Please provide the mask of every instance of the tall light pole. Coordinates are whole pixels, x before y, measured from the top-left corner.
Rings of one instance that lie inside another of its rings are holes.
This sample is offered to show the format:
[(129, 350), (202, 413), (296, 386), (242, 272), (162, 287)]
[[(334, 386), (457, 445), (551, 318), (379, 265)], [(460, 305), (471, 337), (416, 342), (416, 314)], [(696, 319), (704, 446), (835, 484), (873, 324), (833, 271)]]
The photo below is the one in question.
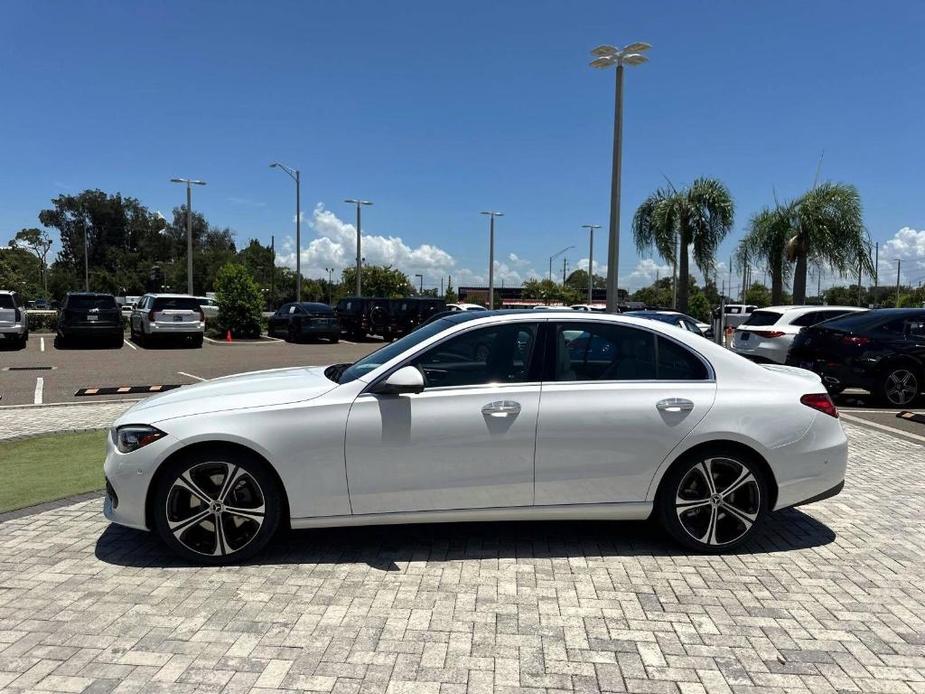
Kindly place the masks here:
[(301, 220), (300, 201), (300, 171), (289, 167), (279, 162), (274, 162), (270, 164), (270, 168), (278, 168), (285, 172), (295, 181), (296, 187), (296, 289), (296, 298), (297, 302), (301, 302), (301, 284), (302, 280), (301, 269), (301, 250), (300, 227)]
[(346, 199), (345, 202), (356, 206), (356, 232), (357, 236), (356, 247), (356, 297), (362, 296), (362, 282), (361, 278), (362, 272), (361, 239), (361, 210), (362, 206), (368, 206), (373, 204), (372, 202), (359, 199)]
[(548, 278), (551, 282), (552, 278), (552, 264), (554, 260), (562, 255), (569, 250), (573, 249), (575, 245), (570, 245), (549, 257), (549, 271)]
[(187, 248), (188, 294), (194, 295), (193, 276), (192, 243), (192, 222), (191, 199), (191, 185), (206, 185), (206, 182), (202, 180), (178, 178), (172, 178), (170, 182), (186, 184), (187, 188)]
[(85, 291), (89, 293), (89, 285), (88, 262), (88, 232), (86, 226), (84, 224), (84, 256), (85, 264), (84, 262), (85, 276)]
[(624, 65), (639, 65), (649, 60), (642, 53), (650, 48), (650, 44), (642, 42), (635, 42), (620, 48), (609, 45), (601, 45), (591, 51), (592, 55), (597, 56), (590, 64), (594, 68), (605, 69), (616, 65), (614, 128), (611, 189), (608, 259), (608, 269), (606, 281), (607, 312), (618, 312), (618, 279), (620, 220), (620, 194), (622, 143), (623, 95), (623, 77)]
[(481, 214), (490, 216), (489, 235), (489, 296), (488, 301), (490, 310), (494, 310), (494, 234), (495, 218), (503, 216), (503, 212), (493, 211), (482, 211)]
[(581, 227), (589, 230), (589, 256), (588, 273), (589, 277), (588, 286), (588, 301), (589, 307), (593, 302), (593, 261), (594, 233), (595, 229), (601, 228), (601, 225), (593, 224), (586, 224)]
[(419, 279), (420, 284), (419, 285), (419, 294), (423, 294), (423, 274), (417, 273), (416, 272), (415, 277)]

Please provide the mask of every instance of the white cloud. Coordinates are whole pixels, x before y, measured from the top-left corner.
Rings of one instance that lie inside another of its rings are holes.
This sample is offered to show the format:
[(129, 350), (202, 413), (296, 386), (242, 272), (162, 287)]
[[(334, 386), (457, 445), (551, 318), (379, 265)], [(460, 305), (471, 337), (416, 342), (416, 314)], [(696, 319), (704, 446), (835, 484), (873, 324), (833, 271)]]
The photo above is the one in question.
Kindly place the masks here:
[(660, 264), (653, 259), (647, 258), (638, 261), (635, 268), (625, 279), (620, 281), (621, 288), (625, 288), (631, 292), (650, 285), (659, 278), (663, 278), (667, 276), (671, 276), (672, 270), (672, 266), (668, 264)]
[(900, 229), (887, 242), (880, 244), (878, 268), (879, 273), (878, 284), (887, 286), (895, 281), (897, 265), (897, 260), (901, 260), (900, 267), (901, 281), (905, 284), (919, 284), (925, 277), (925, 230), (917, 230), (907, 226)]
[[(451, 274), (454, 286), (487, 284), (487, 268), (483, 271), (474, 271), (468, 268), (460, 268), (452, 255), (435, 245), (427, 243), (412, 248), (399, 236), (369, 234), (364, 231), (362, 237), (361, 252), (368, 264), (385, 264), (398, 268), (411, 278), (417, 273), (423, 274), (425, 287), (439, 286), (441, 278)], [(356, 265), (356, 226), (341, 219), (319, 202), (314, 209), (306, 231), (315, 235), (307, 244), (304, 240), (301, 253), (302, 273), (309, 277), (325, 277), (325, 268), (334, 267), (337, 274), (346, 267)], [(498, 286), (502, 280), (508, 286), (519, 286), (527, 278), (538, 276), (529, 263), (511, 252), (506, 261), (495, 261), (495, 281)], [(293, 237), (287, 237), (277, 255), (277, 265), (294, 269), (296, 264), (295, 244)]]

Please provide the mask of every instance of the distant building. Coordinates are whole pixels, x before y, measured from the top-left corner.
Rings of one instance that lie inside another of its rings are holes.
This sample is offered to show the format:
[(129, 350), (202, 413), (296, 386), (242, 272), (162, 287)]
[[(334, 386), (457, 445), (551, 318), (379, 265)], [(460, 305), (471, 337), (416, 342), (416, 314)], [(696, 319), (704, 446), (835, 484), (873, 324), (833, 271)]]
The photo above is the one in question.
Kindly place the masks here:
[[(532, 298), (528, 299), (523, 297), (523, 287), (500, 287), (496, 286), (494, 290), (496, 301), (500, 300), (502, 306), (517, 306), (540, 305), (545, 303), (541, 300)], [(457, 291), (460, 302), (475, 303), (487, 306), (488, 302), (488, 287), (482, 286), (480, 287), (459, 287)], [(595, 288), (592, 295), (593, 303), (606, 304), (606, 290), (602, 288)], [(625, 302), (628, 295), (626, 291), (621, 289), (619, 295), (621, 301)], [(579, 303), (585, 303), (587, 298), (587, 292), (583, 292)]]

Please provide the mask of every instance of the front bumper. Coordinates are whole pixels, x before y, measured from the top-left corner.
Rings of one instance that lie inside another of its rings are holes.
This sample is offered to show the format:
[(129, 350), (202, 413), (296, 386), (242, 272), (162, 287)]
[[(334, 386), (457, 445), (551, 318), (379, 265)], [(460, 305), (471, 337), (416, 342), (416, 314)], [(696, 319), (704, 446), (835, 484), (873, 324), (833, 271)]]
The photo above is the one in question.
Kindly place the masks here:
[(127, 454), (118, 451), (110, 434), (107, 438), (106, 457), (103, 467), (107, 486), (107, 493), (104, 501), (103, 512), (107, 519), (117, 524), (141, 530), (151, 530), (147, 525), (146, 512), (147, 499), (154, 473), (161, 459), (166, 455), (176, 442), (169, 434), (145, 447)]

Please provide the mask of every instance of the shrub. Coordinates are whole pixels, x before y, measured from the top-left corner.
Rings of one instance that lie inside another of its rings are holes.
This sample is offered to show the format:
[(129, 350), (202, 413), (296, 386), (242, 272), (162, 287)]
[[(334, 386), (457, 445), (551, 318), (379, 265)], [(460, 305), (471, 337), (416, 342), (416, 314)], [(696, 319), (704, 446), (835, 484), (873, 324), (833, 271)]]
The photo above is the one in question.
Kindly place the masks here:
[(29, 330), (35, 332), (56, 332), (58, 315), (57, 311), (46, 311), (38, 312), (34, 310), (27, 311), (29, 327)]
[(260, 336), (262, 299), (259, 287), (245, 267), (238, 264), (227, 264), (219, 270), (215, 280), (215, 294), (219, 309), (216, 324), (222, 336), (230, 329), (234, 337), (252, 338)]

